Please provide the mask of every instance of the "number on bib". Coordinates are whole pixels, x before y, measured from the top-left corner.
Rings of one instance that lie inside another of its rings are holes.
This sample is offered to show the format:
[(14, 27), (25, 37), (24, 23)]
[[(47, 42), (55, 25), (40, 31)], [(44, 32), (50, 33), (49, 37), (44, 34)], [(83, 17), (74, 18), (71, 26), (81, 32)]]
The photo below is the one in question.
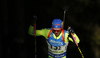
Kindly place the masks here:
[(57, 50), (61, 50), (61, 47), (60, 46), (56, 47), (58, 46), (52, 46), (51, 44), (51, 49)]

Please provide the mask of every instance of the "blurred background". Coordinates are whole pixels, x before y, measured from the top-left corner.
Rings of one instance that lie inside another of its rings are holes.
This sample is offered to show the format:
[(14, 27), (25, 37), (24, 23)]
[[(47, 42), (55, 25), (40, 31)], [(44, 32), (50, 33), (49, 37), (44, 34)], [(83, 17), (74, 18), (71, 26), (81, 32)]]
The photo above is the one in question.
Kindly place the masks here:
[[(34, 58), (34, 41), (35, 37), (28, 34), (28, 29), (33, 18), (33, 15), (36, 15), (38, 19), (37, 20), (37, 29), (47, 28), (51, 28), (52, 20), (56, 18), (61, 18), (59, 19), (63, 20), (64, 12), (63, 6), (68, 6), (68, 12), (66, 12), (66, 16), (64, 28), (67, 29), (67, 26), (71, 26), (74, 30), (77, 35), (79, 36), (80, 40), (79, 46), (82, 51), (83, 54), (85, 58), (100, 58), (100, 23), (100, 0), (60, 0), (24, 0), (0, 0), (1, 8), (1, 15), (0, 20), (1, 18), (0, 31), (0, 58)], [(37, 38), (37, 58), (47, 58), (47, 47), (46, 40), (44, 37), (40, 36), (35, 38)], [(68, 58), (81, 58), (81, 56), (79, 52), (75, 43), (70, 42), (70, 43), (67, 50), (67, 54)]]

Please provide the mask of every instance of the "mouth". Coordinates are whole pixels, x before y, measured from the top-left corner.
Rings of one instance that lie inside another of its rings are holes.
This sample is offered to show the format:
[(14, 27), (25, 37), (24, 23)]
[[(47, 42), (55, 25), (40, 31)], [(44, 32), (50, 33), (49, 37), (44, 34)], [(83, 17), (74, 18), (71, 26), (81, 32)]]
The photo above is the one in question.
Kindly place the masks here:
[(56, 33), (54, 34), (57, 36), (60, 34)]

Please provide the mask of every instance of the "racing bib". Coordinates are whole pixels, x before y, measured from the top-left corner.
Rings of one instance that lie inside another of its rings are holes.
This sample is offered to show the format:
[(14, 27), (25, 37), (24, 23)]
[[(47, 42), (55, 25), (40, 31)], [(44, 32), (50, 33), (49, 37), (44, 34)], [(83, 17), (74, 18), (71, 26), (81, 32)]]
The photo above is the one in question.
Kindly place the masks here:
[(49, 55), (55, 58), (60, 58), (66, 56), (66, 52), (68, 44), (67, 42), (65, 45), (61, 46), (54, 46), (50, 45), (47, 41), (48, 47), (48, 55)]

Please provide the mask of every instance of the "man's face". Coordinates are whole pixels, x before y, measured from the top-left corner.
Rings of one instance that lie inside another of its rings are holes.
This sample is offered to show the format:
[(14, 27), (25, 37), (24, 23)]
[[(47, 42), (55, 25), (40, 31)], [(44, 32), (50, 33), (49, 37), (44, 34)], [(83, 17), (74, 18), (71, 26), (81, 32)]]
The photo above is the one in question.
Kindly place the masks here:
[(53, 32), (56, 36), (60, 36), (59, 35), (61, 32), (61, 28), (53, 28)]

